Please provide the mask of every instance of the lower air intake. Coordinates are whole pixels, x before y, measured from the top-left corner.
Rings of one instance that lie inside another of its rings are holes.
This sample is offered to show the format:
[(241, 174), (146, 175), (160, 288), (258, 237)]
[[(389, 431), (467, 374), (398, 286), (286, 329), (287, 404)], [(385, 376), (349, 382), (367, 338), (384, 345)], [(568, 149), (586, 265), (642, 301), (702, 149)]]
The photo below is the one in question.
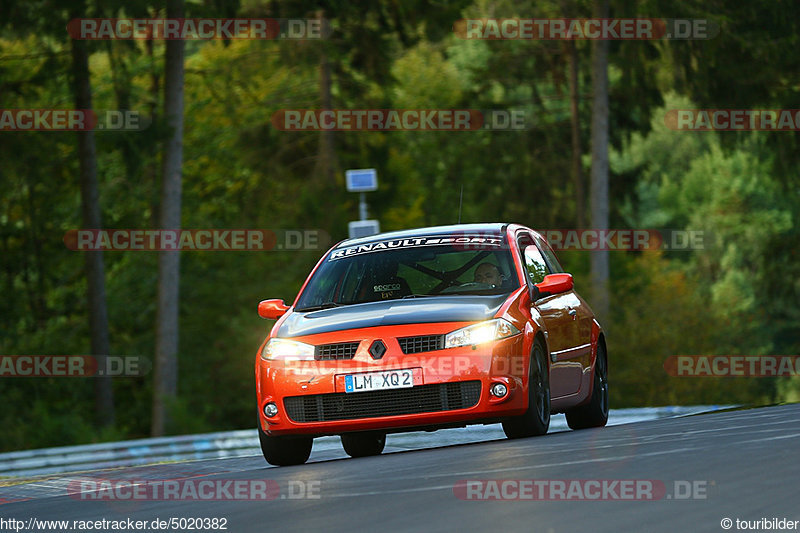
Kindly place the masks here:
[(295, 422), (314, 422), (344, 420), (445, 411), (469, 408), (475, 406), (480, 399), (481, 381), (468, 381), (439, 384), (423, 385), (410, 388), (352, 393), (336, 393), (290, 397), (284, 398), (284, 404), (288, 417)]

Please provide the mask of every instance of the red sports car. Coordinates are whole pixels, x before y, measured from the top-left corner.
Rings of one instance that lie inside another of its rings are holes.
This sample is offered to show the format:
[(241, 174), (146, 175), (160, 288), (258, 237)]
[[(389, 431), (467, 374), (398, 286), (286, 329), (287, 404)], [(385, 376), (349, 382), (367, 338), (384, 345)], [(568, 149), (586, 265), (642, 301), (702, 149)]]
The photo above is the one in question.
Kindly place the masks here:
[(258, 306), (260, 317), (278, 320), (257, 352), (255, 367), (260, 443), (267, 462), (276, 465), (303, 464), (309, 457), (314, 436), (340, 435), (345, 452), (353, 457), (381, 454), (387, 433), (500, 423), (509, 439), (541, 435), (548, 431), (551, 413), (565, 413), (571, 429), (605, 426), (608, 415), (607, 355), (603, 330), (585, 301), (574, 291), (572, 274), (564, 273), (552, 249), (539, 233), (519, 225), (498, 223), (442, 226), (382, 234), (341, 242), (323, 255), (290, 308), (281, 300), (264, 300)]

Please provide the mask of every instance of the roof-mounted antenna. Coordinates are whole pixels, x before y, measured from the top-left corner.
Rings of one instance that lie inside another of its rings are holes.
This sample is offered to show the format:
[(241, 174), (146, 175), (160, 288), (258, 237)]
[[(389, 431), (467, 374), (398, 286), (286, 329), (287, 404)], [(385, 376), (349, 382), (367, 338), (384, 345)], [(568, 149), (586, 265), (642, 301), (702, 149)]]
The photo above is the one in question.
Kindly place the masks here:
[(462, 223), (461, 222), (461, 216), (463, 197), (463, 184), (461, 185), (460, 198), (459, 205), (458, 224)]

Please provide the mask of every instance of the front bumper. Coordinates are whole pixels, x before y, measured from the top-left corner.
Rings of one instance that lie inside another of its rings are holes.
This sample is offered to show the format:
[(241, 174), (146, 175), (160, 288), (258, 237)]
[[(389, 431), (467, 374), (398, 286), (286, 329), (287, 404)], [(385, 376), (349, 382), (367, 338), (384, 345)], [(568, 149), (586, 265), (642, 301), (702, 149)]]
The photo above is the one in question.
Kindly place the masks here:
[[(528, 357), (524, 356), (524, 334), (480, 345), (404, 354), (397, 339), (404, 337), (444, 334), (469, 324), (448, 323), (405, 326), (386, 326), (343, 331), (296, 338), (294, 340), (316, 345), (360, 341), (354, 358), (340, 360), (266, 361), (257, 356), (256, 371), (259, 417), (262, 430), (271, 435), (331, 435), (354, 431), (376, 430), (395, 431), (405, 428), (432, 428), (496, 420), (524, 413), (527, 407), (527, 381)], [(413, 369), (414, 387), (351, 393), (345, 393), (344, 375), (400, 369)], [(368, 350), (372, 343), (380, 338), (387, 348), (381, 359), (372, 358)], [(499, 399), (488, 392), (493, 383), (504, 383), (509, 394)], [(278, 406), (278, 414), (269, 418), (264, 415), (264, 406), (271, 402)]]

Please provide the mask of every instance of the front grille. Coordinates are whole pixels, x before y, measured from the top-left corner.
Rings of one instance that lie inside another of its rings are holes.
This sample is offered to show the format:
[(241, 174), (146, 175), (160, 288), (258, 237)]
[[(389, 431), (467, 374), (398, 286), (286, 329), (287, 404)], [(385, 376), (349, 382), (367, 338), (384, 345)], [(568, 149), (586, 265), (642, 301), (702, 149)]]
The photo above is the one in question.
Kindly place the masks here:
[(440, 350), (444, 348), (444, 335), (429, 335), (425, 336), (405, 337), (397, 339), (400, 346), (404, 354), (412, 354), (437, 350)]
[(284, 406), (290, 419), (296, 422), (314, 422), (344, 420), (455, 410), (472, 407), (479, 402), (481, 391), (481, 381), (467, 381), (439, 384), (423, 385), (410, 388), (352, 393), (337, 393), (288, 397), (284, 399)]
[(347, 360), (352, 359), (355, 355), (360, 342), (349, 342), (347, 343), (340, 343), (321, 345), (315, 346), (315, 360)]

